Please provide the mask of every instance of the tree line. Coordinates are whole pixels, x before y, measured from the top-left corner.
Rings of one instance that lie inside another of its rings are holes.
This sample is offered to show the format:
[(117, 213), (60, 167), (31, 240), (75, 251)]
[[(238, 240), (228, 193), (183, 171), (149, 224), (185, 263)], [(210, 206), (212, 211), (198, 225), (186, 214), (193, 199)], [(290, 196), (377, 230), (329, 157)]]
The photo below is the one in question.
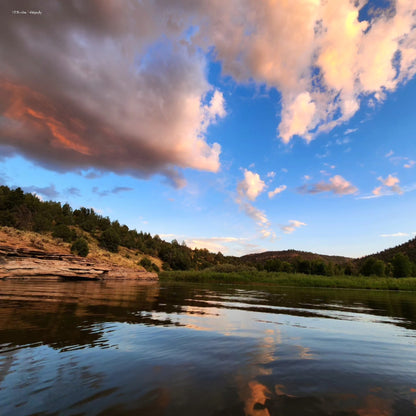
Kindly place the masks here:
[[(232, 256), (224, 256), (221, 252), (213, 253), (205, 249), (192, 249), (176, 240), (169, 242), (162, 240), (159, 236), (136, 230), (98, 214), (91, 208), (72, 209), (69, 204), (52, 201), (42, 201), (35, 195), (25, 192), (20, 188), (12, 189), (6, 186), (0, 186), (0, 225), (42, 233), (51, 233), (53, 237), (61, 239), (72, 244), (72, 251), (85, 257), (88, 253), (88, 243), (82, 236), (81, 230), (97, 240), (101, 247), (111, 252), (118, 252), (120, 245), (139, 253), (160, 258), (163, 263), (163, 270), (201, 270), (214, 267), (231, 272), (254, 269), (265, 271), (311, 274), (328, 276), (340, 275), (388, 276), (399, 277), (416, 276), (416, 266), (405, 253), (398, 251), (387, 261), (371, 256), (361, 260), (337, 263), (323, 260), (310, 260), (297, 256), (285, 261), (276, 258), (259, 261), (252, 261)], [(143, 260), (142, 266), (146, 268), (155, 267)]]

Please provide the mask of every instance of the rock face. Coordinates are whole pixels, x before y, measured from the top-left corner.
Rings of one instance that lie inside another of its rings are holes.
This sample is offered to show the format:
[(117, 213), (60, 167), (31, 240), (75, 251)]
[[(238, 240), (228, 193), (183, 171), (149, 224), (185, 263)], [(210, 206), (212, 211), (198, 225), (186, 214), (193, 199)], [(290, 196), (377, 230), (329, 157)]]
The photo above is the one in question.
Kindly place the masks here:
[(0, 245), (0, 279), (25, 278), (65, 279), (72, 280), (106, 280), (110, 279), (131, 280), (158, 280), (158, 275), (154, 273), (141, 271), (104, 264), (95, 264), (87, 259), (71, 255), (58, 253), (50, 253), (43, 251), (24, 248), (16, 248), (4, 245)]

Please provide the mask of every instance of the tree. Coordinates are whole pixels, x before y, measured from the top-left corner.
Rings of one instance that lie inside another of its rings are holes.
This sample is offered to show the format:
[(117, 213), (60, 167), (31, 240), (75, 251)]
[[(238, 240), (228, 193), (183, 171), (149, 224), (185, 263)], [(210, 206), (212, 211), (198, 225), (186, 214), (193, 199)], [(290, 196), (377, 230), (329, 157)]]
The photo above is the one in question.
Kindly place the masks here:
[(399, 253), (394, 256), (392, 263), (393, 267), (393, 276), (397, 278), (410, 276), (412, 270), (412, 266), (410, 261), (407, 255), (404, 255), (403, 253)]
[(100, 246), (109, 251), (114, 253), (118, 252), (118, 247), (120, 243), (120, 238), (113, 228), (109, 228), (103, 232), (100, 238)]
[(85, 257), (88, 255), (89, 251), (89, 247), (87, 241), (83, 238), (79, 238), (72, 244), (71, 248), (71, 252), (80, 256)]
[(75, 231), (71, 230), (67, 225), (63, 224), (60, 224), (56, 226), (55, 225), (52, 235), (55, 238), (60, 238), (64, 240), (65, 242), (69, 242), (73, 241), (76, 237), (76, 235)]

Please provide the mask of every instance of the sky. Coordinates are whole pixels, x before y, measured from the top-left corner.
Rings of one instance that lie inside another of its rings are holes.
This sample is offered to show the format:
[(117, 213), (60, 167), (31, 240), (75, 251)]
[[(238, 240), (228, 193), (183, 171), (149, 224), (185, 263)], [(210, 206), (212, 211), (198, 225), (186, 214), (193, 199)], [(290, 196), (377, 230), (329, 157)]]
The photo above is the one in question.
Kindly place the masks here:
[(137, 230), (223, 254), (238, 255), (264, 251), (293, 249), (327, 254), (359, 257), (398, 245), (416, 236), (416, 5), (414, 0), (379, 1), (319, 0), (203, 0), (5, 1), (0, 6), (0, 183), (36, 194), (43, 200), (67, 202), (74, 208), (84, 206)]

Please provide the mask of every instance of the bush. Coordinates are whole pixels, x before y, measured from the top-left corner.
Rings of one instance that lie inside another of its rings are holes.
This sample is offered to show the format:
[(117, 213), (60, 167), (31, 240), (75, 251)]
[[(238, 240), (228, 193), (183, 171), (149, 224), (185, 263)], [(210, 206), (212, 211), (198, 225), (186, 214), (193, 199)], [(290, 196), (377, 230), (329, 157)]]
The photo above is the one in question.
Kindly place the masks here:
[(79, 238), (72, 244), (71, 248), (71, 252), (80, 256), (85, 257), (88, 255), (89, 251), (89, 247), (87, 241), (83, 238)]
[(146, 257), (144, 257), (137, 263), (146, 269), (146, 271), (154, 271), (158, 273), (160, 270), (158, 266)]
[(64, 242), (69, 242), (73, 241), (76, 237), (76, 233), (75, 231), (70, 229), (67, 225), (61, 224), (58, 225), (53, 228), (52, 236), (55, 238), (61, 238)]

